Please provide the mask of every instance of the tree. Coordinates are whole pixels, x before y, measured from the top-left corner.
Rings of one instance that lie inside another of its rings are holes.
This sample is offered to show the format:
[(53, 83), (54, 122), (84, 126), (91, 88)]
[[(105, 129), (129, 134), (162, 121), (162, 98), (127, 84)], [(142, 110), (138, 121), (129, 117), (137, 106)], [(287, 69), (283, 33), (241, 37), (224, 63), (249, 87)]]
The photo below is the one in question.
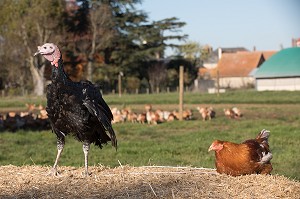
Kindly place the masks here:
[(166, 64), (162, 61), (155, 61), (150, 63), (150, 67), (148, 67), (148, 71), (147, 72), (148, 74), (150, 87), (152, 92), (156, 89), (154, 88), (162, 88), (166, 86), (167, 81), (167, 68)]
[(44, 95), (44, 75), (45, 65), (41, 58), (34, 59), (33, 54), (36, 47), (51, 40), (56, 43), (60, 40), (58, 35), (61, 16), (63, 5), (61, 0), (46, 1), (34, 0), (15, 1), (3, 0), (0, 4), (0, 17), (1, 35), (3, 36), (5, 44), (14, 47), (10, 48), (8, 54), (13, 55), (14, 53), (18, 60), (13, 64), (17, 67), (24, 66), (28, 68), (32, 77), (33, 93), (37, 95)]
[[(146, 46), (144, 56), (147, 59), (141, 60), (144, 61), (149, 62), (147, 70), (148, 78), (151, 90), (152, 90), (158, 87), (165, 87), (168, 83), (168, 69), (165, 61), (160, 60), (164, 57), (164, 52), (167, 47), (177, 48), (179, 46), (169, 42), (172, 40), (185, 40), (188, 35), (181, 35), (177, 34), (185, 24), (184, 22), (180, 22), (177, 18), (173, 17), (174, 18), (169, 18), (158, 21), (155, 21), (151, 24), (146, 26), (148, 30), (144, 32), (142, 36), (143, 42)], [(176, 34), (169, 34), (175, 32)]]
[[(80, 8), (75, 10), (73, 15), (68, 14), (67, 17), (70, 20), (65, 20), (68, 34), (67, 42), (73, 41), (76, 46), (70, 47), (77, 53), (84, 53), (87, 58), (87, 67), (86, 79), (92, 80), (94, 70), (97, 65), (104, 67), (108, 65), (116, 67), (121, 65), (125, 58), (118, 53), (121, 51), (131, 51), (130, 45), (128, 41), (130, 41), (130, 37), (125, 36), (129, 31), (130, 27), (137, 26), (140, 20), (144, 20), (145, 16), (142, 14), (134, 12), (134, 4), (141, 1), (130, 1), (126, 0), (122, 1), (106, 0), (91, 0), (93, 1), (80, 0)], [(86, 26), (80, 26), (76, 30), (77, 24), (82, 24), (81, 20), (86, 21)], [(104, 58), (100, 58), (101, 62), (97, 62), (99, 55)]]
[[(75, 43), (76, 47), (74, 49), (80, 53), (85, 53), (87, 58), (87, 74), (86, 78), (92, 80), (92, 75), (101, 77), (92, 71), (106, 71), (115, 72), (109, 75), (110, 81), (113, 83), (121, 70), (127, 77), (132, 76), (137, 76), (142, 80), (144, 71), (140, 66), (143, 61), (157, 59), (164, 57), (164, 51), (167, 46), (175, 47), (176, 45), (168, 43), (167, 40), (178, 39), (185, 39), (187, 35), (167, 35), (166, 32), (179, 32), (180, 28), (186, 24), (183, 22), (179, 22), (177, 18), (170, 18), (159, 21), (152, 22), (148, 22), (148, 17), (144, 12), (135, 10), (135, 5), (141, 1), (135, 1), (121, 0), (117, 1), (107, 0), (95, 0), (93, 1), (81, 1), (81, 8), (75, 13), (73, 18), (80, 19), (77, 15), (83, 15), (79, 12), (86, 13), (85, 8), (89, 8), (88, 22), (89, 26), (84, 30), (79, 31), (73, 28), (68, 28), (71, 34), (69, 38), (76, 38)], [(96, 56), (103, 56), (102, 63), (96, 62)], [(103, 68), (107, 66), (117, 68), (114, 70), (107, 70)], [(71, 20), (69, 26), (73, 27), (72, 23), (80, 23), (75, 20)], [(79, 37), (75, 36), (84, 33), (85, 31), (86, 35)], [(90, 6), (85, 6), (86, 2)], [(87, 20), (83, 16), (82, 20)], [(151, 71), (147, 69), (145, 71)]]
[[(33, 57), (36, 47), (46, 42), (53, 42), (63, 46), (64, 55), (72, 55), (67, 59), (71, 62), (81, 60), (82, 71), (85, 71), (86, 79), (93, 80), (93, 77), (105, 79), (95, 79), (95, 81), (104, 80), (105, 84), (114, 85), (117, 80), (117, 76), (121, 70), (125, 74), (125, 78), (133, 77), (137, 77), (144, 82), (145, 77), (144, 72), (147, 71), (151, 73), (150, 69), (146, 66), (142, 65), (145, 61), (156, 60), (164, 57), (164, 51), (166, 47), (177, 47), (171, 42), (167, 42), (173, 39), (179, 40), (185, 39), (186, 35), (177, 34), (185, 23), (180, 21), (176, 18), (170, 18), (158, 21), (149, 22), (148, 17), (144, 12), (136, 9), (135, 5), (142, 2), (139, 0), (79, 0), (75, 1), (53, 0), (49, 1), (33, 0), (14, 1), (6, 0), (0, 1), (0, 34), (3, 38), (2, 42), (5, 46), (9, 46), (5, 52), (0, 54), (2, 59), (1, 63), (13, 65), (13, 67), (5, 68), (6, 72), (18, 82), (18, 77), (22, 77), (28, 86), (29, 85), (25, 70), (31, 74), (34, 94), (39, 95), (43, 95), (45, 62), (41, 57)], [(18, 75), (15, 71), (19, 71)]]
[(202, 47), (199, 43), (193, 41), (189, 41), (179, 47), (178, 49), (178, 53), (186, 59), (190, 61), (195, 66), (199, 65), (201, 64), (201, 60), (203, 52)]

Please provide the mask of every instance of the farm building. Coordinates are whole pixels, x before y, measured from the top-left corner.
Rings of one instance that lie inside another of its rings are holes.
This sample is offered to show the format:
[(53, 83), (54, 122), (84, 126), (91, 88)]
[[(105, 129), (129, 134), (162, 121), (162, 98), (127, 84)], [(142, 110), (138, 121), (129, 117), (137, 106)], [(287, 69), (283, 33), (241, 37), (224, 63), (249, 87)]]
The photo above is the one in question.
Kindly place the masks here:
[(248, 52), (226, 53), (222, 54), (222, 56), (218, 64), (217, 68), (219, 75), (219, 83), (220, 87), (227, 88), (245, 88), (254, 86), (255, 82), (255, 78), (252, 75), (253, 71), (254, 71), (267, 59), (276, 52), (271, 51), (269, 52), (261, 52), (255, 51), (253, 52)]
[(291, 91), (300, 90), (300, 47), (290, 48), (284, 49), (277, 53), (272, 56), (272, 57), (262, 64), (260, 68), (255, 72), (254, 76), (256, 80), (256, 88), (258, 91), (271, 90), (287, 90)]
[(216, 67), (219, 61), (219, 60), (222, 56), (222, 54), (227, 53), (231, 53), (244, 52), (248, 52), (248, 50), (246, 48), (242, 47), (223, 48), (219, 48), (213, 51), (212, 52), (212, 48), (210, 49), (208, 48), (210, 47), (205, 47), (209, 50), (205, 50), (209, 52), (210, 52), (207, 58), (205, 59), (204, 60), (203, 66), (208, 69), (212, 69)]
[(198, 71), (198, 78), (195, 82), (195, 90), (206, 91), (214, 90), (216, 86), (217, 74), (217, 65), (223, 54), (233, 53), (242, 52), (247, 52), (249, 51), (245, 48), (241, 47), (223, 48), (219, 48), (213, 51), (211, 47), (207, 47), (209, 53), (210, 52), (208, 56), (204, 61), (203, 63), (203, 67), (200, 67)]
[(218, 58), (214, 59), (218, 62), (214, 64), (208, 62), (211, 64), (204, 62), (203, 67), (199, 68), (198, 75), (198, 80), (196, 80), (195, 85), (196, 90), (205, 91), (209, 91), (217, 87), (217, 83), (218, 79), (220, 88), (238, 88), (253, 87), (255, 84), (255, 79), (253, 75), (260, 65), (272, 56), (277, 51), (254, 51), (250, 52), (242, 48), (230, 48), (226, 49), (219, 49)]

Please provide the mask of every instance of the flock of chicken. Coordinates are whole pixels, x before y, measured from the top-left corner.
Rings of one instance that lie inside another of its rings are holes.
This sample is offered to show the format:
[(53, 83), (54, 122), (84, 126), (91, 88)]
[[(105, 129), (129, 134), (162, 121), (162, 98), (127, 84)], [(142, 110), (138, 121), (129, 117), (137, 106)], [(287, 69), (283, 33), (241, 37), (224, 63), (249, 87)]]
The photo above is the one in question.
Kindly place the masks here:
[[(236, 143), (218, 140), (213, 141), (208, 151), (215, 151), (215, 165), (218, 173), (235, 176), (253, 174), (270, 174), (273, 169), (271, 162), (272, 157), (273, 157), (269, 147), (268, 139), (270, 134), (270, 131), (264, 129), (259, 132), (255, 139), (250, 139), (240, 143)], [(136, 122), (141, 123), (156, 124), (164, 122), (172, 121), (179, 118), (179, 112), (175, 111), (165, 111), (160, 109), (154, 110), (153, 109), (151, 104), (146, 104), (144, 112), (138, 114), (127, 108), (119, 110), (115, 107), (111, 109), (114, 118), (113, 123), (124, 122), (126, 121), (135, 123)], [(196, 107), (200, 114), (203, 121), (210, 120), (216, 116), (215, 110), (211, 107)], [(227, 109), (223, 109), (225, 116), (232, 119), (237, 119), (243, 116), (241, 110), (236, 107)], [(183, 119), (188, 120), (192, 119), (193, 115), (191, 109), (183, 110)]]
[[(0, 129), (4, 130), (15, 131), (19, 129), (34, 130), (47, 130), (51, 128), (45, 108), (41, 105), (36, 106), (35, 104), (25, 104), (27, 109), (26, 111), (20, 112), (15, 112), (11, 111), (2, 115), (0, 113)], [(116, 107), (110, 108), (114, 119), (111, 123), (119, 123), (128, 122), (146, 124), (155, 124), (177, 120), (179, 119), (179, 112), (174, 110), (175, 111), (169, 111), (158, 109), (154, 110), (151, 104), (146, 104), (144, 112), (140, 113), (133, 112), (130, 108), (119, 109)], [(211, 107), (195, 107), (201, 116), (203, 121), (210, 120), (216, 116), (215, 110)], [(242, 112), (236, 107), (228, 109), (224, 109), (224, 115), (229, 118), (236, 119), (242, 117)], [(193, 119), (193, 113), (191, 109), (183, 110), (183, 120), (189, 120)]]
[[(32, 130), (46, 130), (51, 128), (45, 108), (41, 105), (36, 106), (35, 104), (25, 104), (27, 110), (25, 111), (17, 112), (11, 111), (4, 114), (0, 114), (0, 129), (14, 131), (21, 129)], [(128, 122), (146, 124), (156, 124), (171, 121), (178, 120), (179, 116), (179, 112), (174, 110), (175, 111), (167, 111), (159, 109), (153, 111), (152, 104), (146, 104), (144, 113), (138, 113), (134, 112), (129, 108), (125, 108), (120, 110), (115, 107), (111, 109), (114, 119), (111, 123), (117, 123)], [(215, 117), (216, 114), (212, 107), (208, 107), (203, 108), (197, 107), (197, 109), (201, 115), (204, 121)], [(235, 108), (230, 109), (224, 109), (225, 115), (231, 118), (237, 118), (241, 116), (239, 109)], [(187, 109), (183, 111), (183, 120), (189, 120), (193, 118), (193, 113), (191, 109)]]
[[(273, 157), (269, 147), (268, 139), (270, 134), (270, 131), (264, 129), (259, 132), (255, 139), (249, 139), (239, 144), (231, 142), (218, 140), (213, 141), (208, 151), (215, 151), (215, 165), (218, 173), (235, 176), (251, 174), (270, 174), (273, 168), (271, 162), (272, 157)], [(179, 113), (176, 111), (164, 111), (160, 109), (153, 110), (152, 105), (146, 104), (144, 112), (138, 114), (127, 108), (119, 110), (115, 107), (111, 109), (114, 118), (113, 122), (133, 122), (153, 124), (159, 124), (157, 123), (172, 121), (179, 118)], [(216, 113), (212, 107), (196, 107), (200, 114), (203, 121), (210, 120), (216, 116)], [(226, 117), (233, 119), (239, 118), (243, 116), (242, 112), (236, 107), (223, 110)], [(188, 109), (183, 111), (183, 119), (187, 120), (192, 119), (192, 111)]]
[[(179, 112), (175, 110), (173, 111), (169, 111), (158, 109), (154, 110), (151, 104), (145, 104), (145, 111), (141, 113), (135, 113), (131, 108), (127, 108), (119, 109), (116, 107), (110, 108), (113, 115), (114, 119), (111, 123), (119, 123), (128, 122), (146, 124), (155, 124), (177, 120), (179, 119)], [(198, 110), (201, 116), (203, 121), (210, 120), (216, 117), (216, 111), (211, 107), (196, 107), (196, 110)], [(232, 107), (234, 108), (224, 109), (224, 113), (226, 117), (230, 118), (235, 119), (239, 118), (243, 116), (241, 110), (236, 107)], [(181, 117), (185, 120), (189, 120), (193, 119), (193, 113), (191, 109), (184, 109)]]
[(35, 104), (25, 104), (27, 109), (26, 111), (18, 112), (11, 111), (4, 114), (0, 114), (0, 129), (4, 130), (13, 131), (13, 132), (20, 129), (33, 130), (46, 130), (51, 128), (49, 122), (47, 113), (44, 107), (41, 105), (36, 106)]

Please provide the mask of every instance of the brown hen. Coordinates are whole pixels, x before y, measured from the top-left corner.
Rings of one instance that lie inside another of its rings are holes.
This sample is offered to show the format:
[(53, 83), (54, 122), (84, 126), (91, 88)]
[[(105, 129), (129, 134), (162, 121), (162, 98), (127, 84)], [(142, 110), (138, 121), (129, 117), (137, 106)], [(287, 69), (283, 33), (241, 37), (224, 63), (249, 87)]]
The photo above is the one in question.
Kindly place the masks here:
[(268, 139), (270, 131), (264, 129), (257, 135), (258, 136), (254, 139), (247, 140), (240, 144), (225, 141), (215, 140), (210, 146), (208, 151), (214, 150), (216, 159), (215, 163), (218, 173), (224, 173), (229, 175), (236, 176), (250, 174), (270, 174), (272, 170), (272, 166), (270, 161), (272, 158), (272, 154), (269, 148)]

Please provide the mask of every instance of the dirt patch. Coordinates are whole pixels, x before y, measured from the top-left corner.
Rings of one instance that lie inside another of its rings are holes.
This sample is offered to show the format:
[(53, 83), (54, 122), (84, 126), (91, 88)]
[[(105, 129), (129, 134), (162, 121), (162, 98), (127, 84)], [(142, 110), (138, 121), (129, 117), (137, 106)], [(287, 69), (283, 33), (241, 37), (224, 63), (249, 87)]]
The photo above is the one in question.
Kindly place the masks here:
[(234, 177), (217, 174), (215, 170), (202, 168), (174, 167), (133, 167), (125, 166), (114, 168), (108, 168), (100, 166), (90, 167), (91, 177), (86, 178), (82, 176), (83, 168), (67, 167), (58, 167), (61, 173), (60, 177), (46, 176), (51, 167), (33, 166), (24, 166), (20, 167), (8, 165), (10, 166), (0, 166), (0, 198), (299, 198), (300, 192), (300, 182), (291, 180), (283, 176), (261, 175), (253, 175)]

